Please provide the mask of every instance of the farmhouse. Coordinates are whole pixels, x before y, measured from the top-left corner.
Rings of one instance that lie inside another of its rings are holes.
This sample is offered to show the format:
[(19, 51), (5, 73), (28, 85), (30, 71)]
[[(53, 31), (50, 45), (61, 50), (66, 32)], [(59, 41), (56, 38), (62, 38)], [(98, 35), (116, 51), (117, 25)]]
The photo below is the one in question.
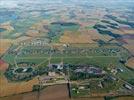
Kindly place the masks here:
[(59, 64), (50, 64), (47, 66), (51, 69), (55, 69), (62, 70), (63, 68), (62, 64), (61, 63)]
[(134, 88), (128, 84), (125, 84), (123, 85), (126, 89), (131, 90)]
[(57, 74), (54, 72), (48, 72), (48, 76), (53, 77)]
[(117, 68), (117, 71), (119, 72), (123, 72), (125, 71), (121, 68)]
[(112, 69), (111, 72), (112, 73), (115, 75), (117, 74), (117, 70), (116, 69)]
[(79, 88), (80, 90), (84, 90), (86, 88), (84, 86), (80, 86)]

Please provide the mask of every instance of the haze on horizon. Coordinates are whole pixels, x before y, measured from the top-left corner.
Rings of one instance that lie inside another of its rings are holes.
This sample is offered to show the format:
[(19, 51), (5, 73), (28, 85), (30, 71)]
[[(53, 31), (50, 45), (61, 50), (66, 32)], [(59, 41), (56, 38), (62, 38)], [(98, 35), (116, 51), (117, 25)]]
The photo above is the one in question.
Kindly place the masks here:
[(0, 8), (4, 7), (4, 8), (8, 7), (6, 8), (10, 7), (9, 8), (17, 7), (19, 5), (17, 4), (30, 3), (34, 3), (32, 4), (37, 3), (45, 3), (43, 4), (48, 3), (70, 3), (68, 2), (75, 3), (83, 3), (94, 2), (94, 3), (101, 2), (105, 2), (106, 3), (117, 2), (115, 3), (119, 2), (117, 3), (122, 2), (134, 2), (134, 0), (80, 0), (82, 1), (76, 0), (0, 0)]

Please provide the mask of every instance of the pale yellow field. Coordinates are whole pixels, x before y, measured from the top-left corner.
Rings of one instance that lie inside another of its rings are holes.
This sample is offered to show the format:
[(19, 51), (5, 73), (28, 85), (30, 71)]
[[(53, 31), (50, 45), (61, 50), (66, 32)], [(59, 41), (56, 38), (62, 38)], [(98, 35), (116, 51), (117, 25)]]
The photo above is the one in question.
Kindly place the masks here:
[(48, 29), (47, 31), (44, 27), (44, 25), (48, 25), (51, 21), (50, 22), (46, 20), (43, 20), (37, 23), (32, 25), (28, 31), (27, 30), (26, 35), (30, 36), (31, 37), (45, 36), (47, 35)]
[(134, 45), (134, 40), (130, 39), (132, 40), (128, 39), (126, 39), (124, 40), (128, 43), (123, 45), (123, 46), (130, 51), (130, 53), (134, 55), (134, 48), (133, 43)]
[(134, 29), (123, 29), (123, 28), (120, 30), (126, 34), (134, 34)]
[(0, 79), (0, 97), (7, 96), (11, 95), (16, 94), (27, 92), (32, 91), (32, 88), (34, 84), (38, 84), (38, 80), (39, 79), (35, 78), (27, 82), (8, 82), (8, 81), (3, 74), (2, 76), (1, 74)]
[(22, 41), (26, 41), (32, 39), (32, 37), (25, 36), (21, 36), (23, 37), (20, 37), (14, 40), (14, 44)]
[(131, 58), (127, 61), (126, 66), (131, 68), (134, 69), (134, 57)]
[(134, 97), (128, 97), (130, 96), (126, 97), (120, 97), (112, 100), (134, 100)]
[(134, 29), (125, 29), (121, 28), (123, 29), (117, 29), (119, 30), (113, 29), (112, 32), (115, 33), (122, 35), (130, 34), (134, 34)]
[(63, 43), (93, 43), (93, 41), (90, 36), (90, 35), (86, 33), (82, 33), (82, 35), (80, 32), (66, 31), (62, 37), (61, 35), (60, 42)]
[(8, 49), (11, 45), (12, 44), (12, 40), (10, 39), (0, 39), (0, 55), (4, 54)]
[(83, 33), (81, 34), (85, 33), (89, 35), (91, 40), (99, 40), (108, 41), (112, 39), (112, 37), (108, 35), (103, 35), (99, 33), (98, 32), (97, 30), (90, 28), (92, 29), (86, 29), (83, 27), (79, 29), (79, 32)]
[(7, 30), (7, 31), (11, 31), (15, 29), (11, 26), (11, 22), (6, 22), (1, 24), (0, 23), (0, 28), (3, 28)]
[(70, 100), (68, 96), (68, 94), (67, 85), (65, 84), (61, 85), (58, 85), (50, 86), (46, 88), (39, 92), (41, 93), (38, 95), (38, 92), (30, 92), (28, 93), (15, 95), (7, 97), (1, 98), (0, 99), (1, 100), (38, 100), (38, 96), (39, 96), (39, 100)]
[(96, 97), (94, 98), (82, 98), (70, 99), (73, 100), (104, 100), (104, 98), (102, 97)]

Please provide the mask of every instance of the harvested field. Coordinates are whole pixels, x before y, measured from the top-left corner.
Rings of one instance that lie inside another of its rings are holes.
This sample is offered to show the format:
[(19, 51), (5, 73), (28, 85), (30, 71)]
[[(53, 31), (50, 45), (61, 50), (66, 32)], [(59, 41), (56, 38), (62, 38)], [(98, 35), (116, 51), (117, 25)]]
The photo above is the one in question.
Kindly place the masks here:
[(128, 96), (124, 97), (119, 97), (111, 100), (134, 100), (134, 97), (128, 97), (130, 96), (126, 97)]
[(115, 29), (111, 31), (114, 33), (116, 33), (120, 35), (124, 35), (128, 33), (126, 33), (122, 30), (121, 29), (117, 30)]
[(93, 98), (83, 98), (71, 99), (74, 100), (104, 100), (104, 98), (102, 97), (95, 97)]
[[(40, 92), (42, 93), (40, 95), (37, 94), (39, 93), (35, 92), (31, 92), (23, 94), (16, 95), (8, 97), (2, 98), (0, 98), (0, 100), (36, 100), (39, 98), (37, 97), (40, 96), (39, 99), (40, 100), (104, 100), (104, 99), (103, 97), (99, 97), (85, 98), (75, 98), (69, 99), (68, 97), (68, 93), (66, 91), (67, 88), (66, 85), (54, 85), (56, 86), (51, 86), (47, 88)], [(48, 93), (50, 94), (47, 94)]]
[(64, 35), (62, 37), (61, 35), (60, 42), (63, 43), (95, 43), (94, 39), (95, 40), (99, 40), (110, 41), (108, 40), (112, 39), (112, 37), (107, 35), (103, 35), (99, 34), (96, 30), (92, 29), (87, 30), (83, 29), (81, 29), (77, 32), (69, 31), (65, 31)]
[[(46, 20), (42, 20), (42, 21), (32, 25), (32, 27), (30, 27), (30, 28), (26, 33), (26, 35), (33, 37), (44, 36), (46, 36), (48, 31), (48, 30), (44, 28), (44, 26), (49, 24), (50, 22)], [(43, 33), (43, 34), (42, 35), (42, 33)]]
[(40, 100), (45, 100), (43, 99), (48, 100), (68, 100), (69, 99), (68, 94), (67, 85), (65, 84), (61, 85), (50, 86), (48, 87), (42, 91), (41, 92)]
[(21, 36), (23, 37), (20, 37), (15, 40), (14, 39), (14, 43), (16, 43), (29, 40), (33, 38), (31, 37), (25, 36)]
[(68, 94), (67, 85), (65, 84), (61, 85), (50, 86), (41, 91), (39, 95), (38, 94), (37, 92), (31, 92), (23, 94), (16, 95), (8, 97), (0, 98), (0, 100), (38, 100), (38, 96), (39, 96), (39, 100), (70, 100), (68, 96)]
[(7, 39), (0, 39), (0, 55), (4, 54), (8, 49), (11, 45), (12, 41), (13, 40)]
[(39, 36), (39, 34), (40, 34), (38, 30), (28, 30), (26, 33), (28, 36), (35, 37)]
[(32, 88), (34, 84), (38, 84), (38, 80), (39, 79), (35, 78), (27, 82), (13, 82), (15, 83), (11, 82), (13, 83), (8, 82), (8, 81), (3, 74), (2, 76), (1, 74), (0, 79), (0, 87), (1, 85), (0, 92), (0, 97), (7, 96), (11, 95), (16, 94), (27, 92), (32, 91)]
[(86, 33), (81, 34), (80, 32), (66, 31), (62, 37), (61, 35), (60, 42), (63, 43), (93, 43), (93, 40), (92, 40), (90, 35)]
[(129, 40), (131, 39), (126, 39), (124, 40), (128, 43), (123, 45), (123, 46), (130, 51), (133, 56), (134, 54), (134, 46), (133, 48), (134, 40), (133, 39)]
[[(1, 100), (23, 100), (23, 96), (21, 95), (14, 95), (16, 96), (12, 96), (1, 98), (0, 99)], [(33, 98), (33, 100), (34, 100), (34, 99)]]
[(134, 34), (134, 29), (124, 28), (119, 29), (126, 34)]
[(11, 26), (11, 22), (6, 22), (2, 24), (0, 24), (0, 28), (3, 28), (9, 31), (11, 31), (15, 29)]
[(112, 37), (108, 35), (103, 35), (97, 32), (98, 31), (94, 29), (84, 30), (86, 29), (84, 29), (78, 30), (82, 33), (85, 33), (89, 35), (92, 40), (99, 40), (110, 41), (108, 40), (112, 39)]
[(131, 68), (134, 69), (134, 57), (131, 58), (127, 61), (126, 66)]
[(122, 35), (133, 35), (134, 33), (134, 29), (129, 29), (121, 28), (119, 29), (113, 29), (112, 32), (115, 33)]

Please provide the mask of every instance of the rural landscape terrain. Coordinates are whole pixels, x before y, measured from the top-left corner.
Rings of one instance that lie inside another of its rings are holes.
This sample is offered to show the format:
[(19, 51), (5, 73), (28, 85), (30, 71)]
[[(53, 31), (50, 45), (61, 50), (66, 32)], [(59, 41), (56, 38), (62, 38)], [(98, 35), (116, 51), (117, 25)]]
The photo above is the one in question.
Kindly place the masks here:
[(0, 100), (134, 100), (134, 0), (62, 0), (0, 0)]

